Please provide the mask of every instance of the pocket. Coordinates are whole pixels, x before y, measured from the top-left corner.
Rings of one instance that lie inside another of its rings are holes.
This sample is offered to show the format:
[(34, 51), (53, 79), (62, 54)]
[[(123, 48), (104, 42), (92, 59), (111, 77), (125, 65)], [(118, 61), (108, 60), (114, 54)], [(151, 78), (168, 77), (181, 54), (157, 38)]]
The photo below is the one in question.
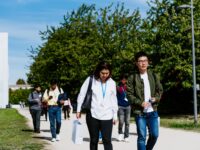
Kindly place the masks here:
[(155, 111), (153, 112), (152, 113), (152, 117), (156, 117), (155, 118), (159, 117), (158, 114), (158, 113), (159, 112)]

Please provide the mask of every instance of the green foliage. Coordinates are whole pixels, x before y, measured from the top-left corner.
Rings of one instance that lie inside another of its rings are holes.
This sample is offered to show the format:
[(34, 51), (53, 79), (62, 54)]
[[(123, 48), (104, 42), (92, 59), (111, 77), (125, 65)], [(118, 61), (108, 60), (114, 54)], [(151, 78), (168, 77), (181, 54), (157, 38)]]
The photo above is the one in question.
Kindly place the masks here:
[(16, 83), (18, 85), (25, 84), (27, 83), (23, 80), (25, 79), (18, 79)]
[[(113, 70), (112, 75), (115, 80), (118, 80), (120, 74), (125, 73), (130, 74), (135, 70), (132, 59), (135, 53), (141, 50), (145, 51), (150, 55), (151, 61), (150, 67), (156, 72), (160, 73), (161, 78), (165, 91), (160, 107), (160, 111), (167, 112), (192, 112), (192, 88), (193, 84), (192, 79), (192, 59), (191, 22), (190, 9), (178, 9), (178, 6), (187, 3), (187, 1), (173, 0), (149, 0), (149, 9), (146, 18), (141, 19), (140, 13), (137, 9), (132, 12), (125, 8), (123, 4), (112, 5), (96, 10), (95, 5), (88, 6), (84, 4), (77, 10), (66, 14), (63, 21), (59, 27), (47, 27), (47, 30), (40, 33), (44, 43), (37, 48), (30, 50), (33, 61), (30, 67), (30, 71), (27, 75), (29, 84), (39, 83), (46, 89), (51, 79), (57, 78), (61, 85), (69, 94), (73, 101), (75, 100), (82, 84), (86, 77), (93, 72), (98, 62), (102, 60), (107, 60), (112, 64)], [(195, 0), (194, 3), (195, 8), (194, 11), (195, 35), (197, 82), (200, 83), (200, 38), (200, 7), (200, 1)]]
[(27, 89), (20, 89), (18, 90), (14, 90), (16, 91), (9, 90), (9, 103), (14, 104), (19, 104), (20, 100), (22, 102), (25, 102), (27, 105), (27, 100), (29, 95), (31, 91)]
[(118, 77), (122, 70), (129, 73), (132, 66), (131, 60), (133, 56), (133, 52), (140, 50), (141, 47), (139, 29), (141, 22), (139, 11), (137, 10), (131, 13), (127, 10), (125, 10), (124, 5), (120, 5), (118, 4), (114, 11), (112, 5), (100, 10), (95, 10), (95, 5), (87, 6), (83, 4), (78, 10), (64, 16), (64, 20), (58, 28), (50, 27), (52, 28), (47, 28), (47, 31), (41, 32), (42, 39), (44, 39), (45, 43), (37, 49), (31, 51), (31, 56), (34, 61), (30, 68), (30, 72), (28, 75), (28, 83), (33, 84), (37, 82), (41, 82), (46, 89), (50, 80), (55, 78), (58, 79), (61, 85), (72, 97), (76, 97), (81, 85), (88, 75), (92, 74), (98, 62), (102, 60), (107, 60), (113, 65), (113, 78)]

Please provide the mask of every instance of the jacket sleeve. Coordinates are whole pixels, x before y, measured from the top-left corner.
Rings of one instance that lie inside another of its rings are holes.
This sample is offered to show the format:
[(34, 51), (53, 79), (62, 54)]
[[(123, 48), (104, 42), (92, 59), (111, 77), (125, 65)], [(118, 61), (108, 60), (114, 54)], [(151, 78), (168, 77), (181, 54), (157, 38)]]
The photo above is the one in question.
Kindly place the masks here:
[(135, 88), (136, 85), (134, 85), (135, 81), (134, 83), (135, 77), (136, 76), (132, 75), (128, 78), (127, 83), (127, 97), (131, 104), (133, 104), (133, 105), (141, 107), (143, 101), (136, 97)]
[(159, 102), (163, 93), (163, 89), (162, 84), (161, 84), (159, 79), (157, 75), (154, 75), (155, 77), (154, 76), (155, 80), (155, 87), (156, 85), (155, 90), (155, 99), (157, 103)]
[(38, 104), (39, 100), (37, 99), (32, 98), (32, 93), (30, 93), (29, 96), (28, 101), (30, 105)]
[(113, 112), (113, 119), (116, 120), (117, 120), (118, 104), (117, 97), (116, 83), (114, 81), (113, 86), (113, 91), (112, 98)]
[(90, 77), (88, 77), (84, 82), (80, 90), (77, 100), (77, 112), (81, 112), (81, 107), (84, 100), (85, 96), (86, 95), (89, 83)]

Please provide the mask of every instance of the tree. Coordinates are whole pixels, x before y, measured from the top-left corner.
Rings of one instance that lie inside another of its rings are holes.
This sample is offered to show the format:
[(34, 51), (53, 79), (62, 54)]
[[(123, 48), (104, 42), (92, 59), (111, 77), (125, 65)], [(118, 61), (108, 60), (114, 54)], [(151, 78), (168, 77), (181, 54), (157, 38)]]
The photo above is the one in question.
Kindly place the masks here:
[[(112, 5), (96, 11), (95, 5), (88, 6), (83, 4), (77, 11), (73, 11), (64, 16), (64, 20), (58, 28), (52, 27), (46, 29), (48, 30), (40, 33), (45, 43), (40, 46), (36, 49), (31, 49), (31, 58), (33, 59), (33, 63), (30, 67), (30, 73), (28, 73), (28, 83), (33, 84), (37, 82), (42, 83), (44, 87), (47, 87), (50, 80), (55, 78), (58, 79), (62, 87), (67, 91), (75, 98), (79, 90), (82, 83), (89, 74), (93, 73), (95, 67), (100, 60), (107, 60), (113, 65), (113, 77), (118, 79), (122, 67), (124, 72), (130, 72), (132, 66), (131, 61), (134, 50), (138, 51), (141, 47), (139, 30), (141, 22), (139, 11), (135, 10), (130, 14), (129, 10), (125, 10), (124, 5), (118, 4), (114, 10)], [(124, 64), (128, 64), (125, 68)]]
[[(112, 5), (96, 10), (95, 5), (88, 6), (84, 4), (77, 10), (66, 14), (63, 21), (59, 27), (47, 27), (47, 30), (40, 33), (44, 43), (35, 49), (30, 50), (33, 62), (30, 66), (30, 71), (27, 75), (29, 84), (39, 83), (46, 89), (51, 79), (56, 79), (60, 81), (60, 85), (68, 92), (71, 98), (75, 100), (78, 92), (82, 83), (88, 75), (92, 73), (98, 62), (102, 60), (106, 60), (110, 62), (113, 68), (112, 77), (117, 81), (121, 73), (129, 74), (135, 70), (132, 60), (136, 52), (141, 50), (145, 51), (149, 54), (151, 59), (150, 68), (159, 73), (165, 90), (159, 110), (165, 112), (180, 112), (178, 113), (192, 112), (193, 105), (192, 90), (192, 64), (190, 10), (186, 9), (177, 9), (182, 4), (186, 4), (187, 1), (175, 0), (150, 0), (148, 13), (146, 18), (141, 19), (140, 13), (137, 9), (132, 12), (124, 8), (124, 4), (118, 3), (115, 7)], [(200, 83), (200, 38), (200, 22), (199, 18), (200, 14), (200, 1), (195, 0), (194, 4), (195, 34), (197, 82)]]
[(26, 84), (25, 80), (20, 78), (21, 79), (18, 79), (16, 83), (17, 85), (21, 85)]
[[(191, 34), (191, 28), (189, 15), (190, 11), (186, 10), (182, 10), (178, 9), (178, 6), (185, 2), (172, 1), (170, 0), (163, 0), (161, 1), (157, 0), (149, 2), (150, 9), (146, 20), (144, 25), (146, 33), (146, 41), (150, 44), (149, 49), (152, 55), (152, 63), (157, 71), (161, 72), (162, 81), (164, 84), (165, 93), (163, 99), (163, 105), (166, 111), (187, 112), (192, 112), (192, 75), (192, 67)], [(197, 63), (197, 69), (199, 66)]]

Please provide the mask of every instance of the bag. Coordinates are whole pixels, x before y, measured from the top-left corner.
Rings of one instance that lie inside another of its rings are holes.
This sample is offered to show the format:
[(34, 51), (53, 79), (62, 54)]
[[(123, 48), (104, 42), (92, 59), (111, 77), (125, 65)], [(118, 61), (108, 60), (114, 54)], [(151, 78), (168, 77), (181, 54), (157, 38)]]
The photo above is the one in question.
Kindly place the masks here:
[(87, 92), (81, 107), (81, 110), (90, 110), (91, 106), (92, 96), (92, 91), (91, 86), (92, 88), (92, 82), (93, 78), (94, 77), (90, 76), (89, 84), (88, 87)]
[(60, 93), (58, 97), (57, 103), (60, 108), (63, 104), (60, 103), (61, 99), (62, 100), (66, 101), (68, 99), (67, 94), (65, 91), (64, 93)]
[(82, 129), (82, 125), (79, 120), (74, 120), (73, 123), (72, 138), (73, 143), (76, 144), (82, 144), (83, 140)]

